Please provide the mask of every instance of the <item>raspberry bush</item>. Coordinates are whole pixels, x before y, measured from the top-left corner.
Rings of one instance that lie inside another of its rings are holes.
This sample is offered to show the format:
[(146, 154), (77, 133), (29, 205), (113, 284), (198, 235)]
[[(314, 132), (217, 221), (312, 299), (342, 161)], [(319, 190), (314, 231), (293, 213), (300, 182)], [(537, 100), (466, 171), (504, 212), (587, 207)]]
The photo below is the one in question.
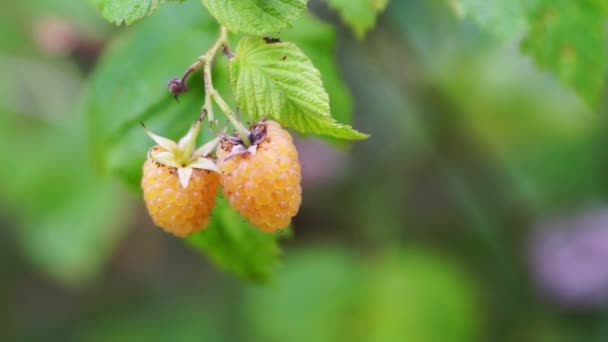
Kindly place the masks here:
[[(203, 7), (194, 4), (166, 5), (172, 1), (128, 2), (96, 0), (105, 18), (117, 24), (131, 24), (151, 14), (151, 17), (126, 32), (111, 45), (98, 65), (90, 91), (89, 107), (98, 167), (110, 173), (120, 175), (137, 191), (141, 191), (149, 213), (155, 224), (173, 235), (187, 238), (221, 267), (246, 278), (260, 280), (267, 278), (277, 261), (278, 252), (264, 253), (259, 251), (278, 251), (278, 239), (285, 235), (302, 202), (301, 167), (291, 134), (316, 135), (342, 145), (343, 141), (364, 139), (368, 136), (349, 126), (351, 105), (342, 99), (348, 99), (348, 92), (337, 74), (333, 59), (333, 33), (331, 28), (306, 14), (307, 0), (235, 1), (203, 0)], [(102, 114), (107, 106), (105, 99), (112, 99), (113, 106), (123, 112), (119, 120), (113, 120)], [(111, 81), (132, 85), (128, 93), (113, 90)], [(146, 131), (157, 145), (147, 144), (139, 122), (151, 128)], [(232, 231), (230, 235), (232, 239), (217, 239), (218, 231)], [(368, 23), (356, 29), (359, 38), (372, 25)], [(336, 103), (331, 103), (329, 90), (338, 94)], [(175, 78), (176, 70), (186, 69), (181, 76)], [(166, 30), (153, 30), (162, 22)], [(256, 240), (257, 251), (249, 246)], [(169, 59), (171, 68), (162, 67)], [(255, 258), (256, 252), (267, 257)], [(215, 207), (215, 202), (228, 204)]]

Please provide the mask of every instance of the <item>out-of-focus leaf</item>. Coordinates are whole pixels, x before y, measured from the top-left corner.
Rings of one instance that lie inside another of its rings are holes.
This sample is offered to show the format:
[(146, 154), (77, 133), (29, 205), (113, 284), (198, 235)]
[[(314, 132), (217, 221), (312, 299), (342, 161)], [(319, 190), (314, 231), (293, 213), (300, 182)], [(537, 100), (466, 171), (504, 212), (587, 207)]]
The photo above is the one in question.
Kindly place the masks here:
[(320, 74), (308, 58), (295, 44), (286, 42), (268, 42), (261, 38), (255, 37), (244, 37), (239, 43), (236, 50), (236, 57), (230, 61), (230, 79), (236, 101), (243, 110), (256, 120), (264, 116), (279, 121), (282, 125), (290, 127), (303, 134), (315, 134), (350, 140), (364, 139), (368, 136), (356, 131), (347, 125), (336, 122), (330, 115), (329, 97), (323, 86)]
[(96, 279), (106, 262), (111, 257), (115, 244), (125, 234), (125, 215), (128, 207), (122, 199), (124, 195), (114, 184), (90, 175), (85, 175), (83, 170), (67, 168), (63, 172), (78, 172), (79, 181), (85, 183), (68, 182), (64, 184), (65, 188), (73, 187), (61, 207), (52, 209), (47, 212), (27, 216), (18, 234), (25, 252), (34, 264), (67, 286), (79, 286)]
[(450, 2), (459, 15), (469, 16), (482, 27), (499, 37), (506, 39), (510, 39), (516, 37), (526, 31), (527, 27), (526, 9), (521, 0), (511, 0), (507, 1), (495, 0), (450, 0)]
[(118, 25), (125, 23), (129, 25), (136, 21), (141, 19), (146, 16), (151, 15), (156, 10), (167, 3), (169, 1), (184, 1), (182, 0), (93, 0), (96, 5), (102, 13), (103, 17), (107, 20)]
[(343, 21), (352, 28), (358, 38), (363, 38), (366, 32), (373, 28), (376, 23), (377, 17), (386, 7), (389, 1), (390, 0), (327, 0), (330, 7), (339, 12), (340, 15)]
[[(75, 1), (69, 0), (26, 0), (18, 2), (20, 7), (28, 13), (27, 24), (38, 28), (39, 21), (43, 21), (48, 18), (64, 21), (72, 27), (81, 38), (86, 39), (92, 37), (105, 36), (112, 27), (99, 14), (95, 7), (91, 2), (102, 1), (106, 0)], [(32, 34), (32, 32), (27, 33)]]
[(6, 206), (13, 209), (18, 228), (15, 233), (27, 259), (57, 281), (67, 286), (79, 286), (87, 284), (98, 276), (117, 242), (125, 231), (128, 206), (125, 202), (124, 194), (112, 184), (97, 177), (86, 154), (86, 140), (83, 120), (72, 117), (66, 127), (56, 127), (46, 123), (40, 123), (39, 118), (4, 112), (0, 121), (0, 161), (5, 165), (16, 165), (10, 177), (0, 179), (0, 201)]
[(0, 11), (0, 51), (6, 53), (19, 53), (30, 52), (33, 48), (33, 43), (28, 33), (25, 28), (28, 17), (28, 12), (24, 11), (22, 2), (5, 2), (2, 6), (2, 11)]
[(280, 248), (277, 240), (284, 232), (276, 234), (268, 234), (263, 232), (249, 223), (233, 209), (229, 205), (227, 200), (222, 196), (218, 196), (216, 205), (210, 225), (202, 231), (195, 234), (188, 238), (191, 245), (205, 253), (213, 263), (217, 264), (219, 268), (231, 272), (240, 278), (259, 282), (268, 280), (279, 262)]
[(597, 108), (604, 84), (604, 78), (608, 62), (608, 53), (605, 42), (606, 40), (605, 27), (608, 11), (605, 10), (605, 2), (600, 0), (573, 1), (565, 0), (541, 0), (536, 3), (530, 14), (530, 30), (523, 44), (523, 49), (532, 55), (540, 66), (553, 72), (561, 81), (575, 89), (591, 108)]
[(371, 260), (366, 260), (340, 249), (312, 248), (286, 256), (284, 267), (277, 274), (274, 287), (252, 289), (248, 292), (244, 315), (248, 320), (248, 327), (258, 340), (281, 340), (289, 335), (289, 341), (330, 341), (341, 340), (364, 341), (474, 341), (478, 337), (479, 321), (474, 287), (468, 277), (456, 265), (428, 252), (414, 251), (389, 255)]
[[(583, 201), (601, 197), (604, 190), (599, 185), (604, 177), (601, 165), (602, 146), (597, 142), (601, 131), (600, 118), (587, 111), (574, 93), (562, 88), (532, 66), (523, 57), (501, 51), (480, 61), (465, 56), (468, 70), (452, 67), (453, 73), (443, 72), (445, 93), (460, 110), (462, 123), (470, 133), (473, 139), (490, 152), (511, 184), (507, 187), (513, 191), (514, 200), (538, 210), (550, 210), (579, 205)], [(478, 75), (476, 79), (468, 78), (466, 84), (461, 81), (472, 73)], [(457, 66), (464, 63), (455, 61)]]
[(539, 66), (550, 71), (565, 84), (575, 89), (581, 98), (592, 108), (597, 108), (604, 84), (604, 77), (608, 64), (608, 52), (606, 45), (605, 23), (608, 18), (608, 6), (605, 1), (597, 0), (574, 1), (564, 0), (543, 0), (528, 2), (518, 0), (506, 1), (451, 0), (457, 12), (471, 17), (483, 27), (501, 38), (513, 38), (525, 32), (522, 50), (532, 55)]
[(236, 32), (242, 32), (254, 35), (261, 35), (278, 32), (291, 27), (292, 23), (298, 18), (306, 8), (307, 0), (267, 0), (263, 1), (253, 0), (201, 0), (209, 11), (219, 22), (230, 30)]
[(409, 250), (398, 254), (375, 260), (366, 268), (365, 277), (369, 285), (362, 300), (363, 304), (359, 329), (364, 341), (406, 341), (451, 342), (478, 341), (480, 334), (480, 317), (475, 287), (465, 272), (452, 262), (424, 250)]
[(44, 272), (65, 285), (78, 286), (93, 280), (100, 272), (126, 227), (125, 222), (127, 206), (121, 192), (107, 181), (99, 178), (91, 167), (87, 152), (87, 140), (84, 119), (74, 107), (74, 99), (78, 98), (81, 85), (71, 65), (50, 64), (0, 55), (0, 70), (8, 84), (5, 89), (0, 86), (0, 162), (4, 165), (12, 165), (10, 176), (0, 179), (0, 202), (12, 209), (19, 227), (15, 232), (27, 258)]
[(351, 340), (346, 337), (355, 335), (350, 332), (357, 327), (358, 320), (350, 320), (353, 310), (353, 305), (360, 291), (361, 279), (357, 276), (358, 271), (356, 262), (352, 255), (338, 249), (320, 248), (310, 248), (287, 256), (284, 266), (276, 276), (273, 286), (265, 288), (251, 288), (247, 294), (244, 312), (244, 318), (255, 340), (268, 341), (288, 339), (293, 342)]
[[(178, 104), (167, 89), (167, 82), (170, 78), (178, 76), (202, 53), (212, 44), (217, 34), (218, 27), (213, 20), (198, 9), (200, 5), (194, 2), (181, 5), (169, 5), (156, 15), (136, 26), (125, 30), (112, 41), (102, 57), (92, 76), (87, 102), (94, 156), (99, 168), (122, 178), (134, 189), (138, 188), (146, 152), (153, 144), (141, 129), (140, 122), (145, 122), (147, 127), (157, 133), (175, 140), (183, 135), (198, 116), (204, 99), (199, 75), (192, 76), (190, 92), (181, 96)], [(208, 133), (205, 128), (202, 133)]]
[(26, 58), (18, 58), (0, 53), (0, 72), (3, 76), (4, 81), (0, 83), (0, 108), (15, 113), (26, 113), (44, 120), (64, 119), (74, 99), (78, 97), (82, 83), (74, 67), (66, 63), (52, 65), (48, 63)]

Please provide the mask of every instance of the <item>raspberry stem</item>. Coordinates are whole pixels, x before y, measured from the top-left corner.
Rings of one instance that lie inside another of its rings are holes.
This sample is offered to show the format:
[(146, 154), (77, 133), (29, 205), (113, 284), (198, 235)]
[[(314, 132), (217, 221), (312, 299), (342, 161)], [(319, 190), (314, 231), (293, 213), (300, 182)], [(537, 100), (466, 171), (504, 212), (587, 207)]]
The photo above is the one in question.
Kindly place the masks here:
[(221, 50), (229, 58), (233, 58), (234, 54), (230, 49), (228, 39), (228, 31), (225, 26), (220, 26), (220, 31), (218, 37), (214, 43), (205, 54), (201, 55), (187, 70), (184, 74), (181, 79), (174, 78), (169, 81), (169, 88), (176, 98), (182, 93), (187, 92), (186, 79), (193, 73), (202, 67), (202, 71), (204, 83), (205, 98), (204, 103), (201, 109), (201, 116), (207, 115), (210, 125), (217, 125), (214, 115), (213, 108), (213, 102), (215, 102), (232, 124), (238, 133), (244, 145), (251, 146), (250, 132), (237, 118), (234, 112), (218, 92), (213, 85), (212, 68), (213, 62), (218, 51)]
[(234, 112), (213, 86), (212, 69), (213, 61), (218, 50), (221, 48), (228, 57), (232, 56), (228, 44), (228, 34), (227, 29), (223, 26), (221, 26), (218, 38), (212, 47), (207, 52), (205, 55), (203, 71), (203, 75), (205, 92), (205, 101), (201, 112), (206, 112), (209, 118), (210, 124), (215, 123), (213, 112), (213, 103), (214, 101), (226, 116), (237, 131), (245, 145), (250, 146), (251, 142), (249, 137), (250, 133), (247, 129), (236, 117)]
[(248, 129), (237, 119), (235, 114), (229, 106), (217, 91), (213, 91), (212, 97), (230, 121), (238, 133), (244, 145), (248, 147), (251, 146), (250, 133)]
[(212, 65), (216, 54), (219, 49), (228, 45), (227, 29), (223, 26), (221, 26), (219, 36), (213, 45), (205, 54), (205, 62), (203, 68), (203, 75), (205, 94), (205, 101), (201, 112), (207, 112), (208, 118), (210, 123), (215, 123), (212, 101), (212, 93), (216, 91), (213, 85), (212, 70)]

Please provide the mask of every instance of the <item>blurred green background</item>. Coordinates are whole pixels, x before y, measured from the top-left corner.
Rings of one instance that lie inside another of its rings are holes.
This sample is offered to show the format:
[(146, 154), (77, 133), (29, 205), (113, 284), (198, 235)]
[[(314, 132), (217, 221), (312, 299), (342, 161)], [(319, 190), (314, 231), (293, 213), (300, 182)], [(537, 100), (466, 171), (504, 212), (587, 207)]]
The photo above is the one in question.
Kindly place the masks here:
[[(194, 239), (188, 245), (152, 226), (137, 190), (137, 169), (145, 156), (137, 154), (151, 145), (135, 121), (127, 124), (116, 121), (145, 105), (164, 116), (142, 117), (161, 134), (180, 134), (196, 116), (202, 100), (196, 80), (178, 107), (166, 89), (166, 79), (180, 74), (211, 42), (217, 26), (197, 0), (168, 5), (130, 28), (117, 28), (105, 22), (94, 6), (84, 1), (25, 0), (0, 4), (0, 228), (0, 340), (5, 341), (506, 341), (608, 341), (608, 195), (605, 112), (602, 87), (606, 42), (595, 47), (588, 24), (599, 16), (586, 5), (565, 13), (546, 11), (548, 21), (572, 13), (567, 39), (574, 51), (574, 62), (551, 67), (552, 46), (510, 32), (519, 22), (495, 26), (499, 34), (484, 29), (485, 22), (462, 17), (457, 1), (393, 0), (379, 18), (377, 27), (360, 40), (323, 1), (311, 1), (308, 8), (327, 24), (306, 17), (283, 37), (298, 43), (322, 71), (335, 116), (359, 129), (373, 137), (346, 147), (306, 136), (296, 139), (303, 168), (304, 203), (293, 224), (293, 235), (282, 240), (282, 257), (266, 283), (246, 281), (218, 269), (209, 260), (221, 263), (222, 253), (202, 256)], [(277, 256), (276, 246), (254, 246), (246, 252), (261, 260)], [(225, 75), (218, 70), (215, 76), (219, 89), (226, 89)], [(123, 135), (100, 141), (107, 129), (116, 129)], [(543, 29), (530, 24), (530, 34), (543, 34)], [(578, 54), (584, 45), (593, 56)], [(571, 58), (570, 50), (561, 50), (561, 56)], [(524, 52), (536, 50), (536, 59)]]

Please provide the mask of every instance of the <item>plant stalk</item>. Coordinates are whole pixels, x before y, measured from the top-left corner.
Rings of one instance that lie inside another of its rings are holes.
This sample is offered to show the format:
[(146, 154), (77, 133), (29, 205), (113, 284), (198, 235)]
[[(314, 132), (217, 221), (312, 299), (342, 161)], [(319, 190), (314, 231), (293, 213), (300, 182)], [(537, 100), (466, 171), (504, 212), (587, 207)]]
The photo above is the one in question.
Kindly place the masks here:
[(229, 51), (228, 40), (228, 30), (223, 26), (221, 26), (218, 38), (212, 47), (207, 52), (204, 56), (204, 61), (203, 74), (205, 93), (205, 100), (202, 111), (207, 113), (210, 123), (211, 124), (215, 123), (213, 112), (213, 102), (217, 103), (218, 106), (230, 121), (237, 131), (241, 139), (246, 146), (251, 146), (251, 142), (249, 136), (250, 132), (240, 122), (230, 107), (213, 86), (212, 69), (212, 65), (216, 54), (221, 48), (224, 52)]

